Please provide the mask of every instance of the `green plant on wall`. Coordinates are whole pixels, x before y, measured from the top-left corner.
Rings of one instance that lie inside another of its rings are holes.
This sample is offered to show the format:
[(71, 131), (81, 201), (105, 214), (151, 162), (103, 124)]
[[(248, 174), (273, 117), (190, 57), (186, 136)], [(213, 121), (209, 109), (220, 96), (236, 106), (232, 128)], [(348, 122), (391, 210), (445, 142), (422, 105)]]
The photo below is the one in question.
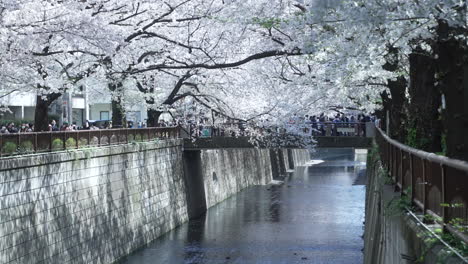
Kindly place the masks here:
[(425, 150), (430, 144), (431, 143), (429, 138), (424, 137), (420, 135), (418, 135), (418, 132), (416, 128), (410, 127), (409, 129), (408, 127), (407, 133), (406, 144), (411, 147), (418, 149)]
[(391, 216), (400, 215), (407, 210), (412, 210), (413, 208), (411, 198), (411, 192), (412, 192), (411, 188), (407, 188), (405, 192), (403, 192), (407, 194), (403, 194), (399, 197), (395, 197), (388, 202), (386, 206), (386, 214)]
[(5, 142), (3, 145), (2, 149), (2, 153), (8, 155), (16, 153), (17, 149), (17, 144), (13, 142)]
[(71, 149), (76, 148), (76, 140), (73, 138), (68, 138), (65, 143), (65, 145), (67, 149)]
[(80, 140), (78, 142), (78, 146), (80, 147), (84, 147), (88, 145), (88, 140), (85, 138), (80, 138)]
[(32, 142), (28, 140), (26, 141), (22, 141), (20, 144), (19, 151), (22, 153), (30, 153), (34, 152), (34, 146)]
[(63, 148), (63, 141), (61, 139), (57, 138), (53, 140), (52, 143), (52, 150), (62, 150)]

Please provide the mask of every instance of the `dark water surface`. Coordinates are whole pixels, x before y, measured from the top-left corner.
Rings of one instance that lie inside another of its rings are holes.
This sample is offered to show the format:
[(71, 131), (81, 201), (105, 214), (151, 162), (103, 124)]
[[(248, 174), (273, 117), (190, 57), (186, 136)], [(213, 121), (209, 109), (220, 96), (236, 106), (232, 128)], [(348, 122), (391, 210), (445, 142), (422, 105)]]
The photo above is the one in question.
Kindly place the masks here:
[(315, 160), (324, 160), (319, 164), (298, 168), (285, 179), (285, 184), (280, 186), (258, 186), (250, 188), (208, 210), (206, 216), (177, 228), (121, 262), (127, 264), (198, 263), (260, 263), (264, 264), (297, 263), (324, 263), (345, 264), (362, 263), (363, 231), (365, 196), (364, 176), (365, 168), (365, 153), (357, 153), (350, 149), (322, 149), (313, 155)]

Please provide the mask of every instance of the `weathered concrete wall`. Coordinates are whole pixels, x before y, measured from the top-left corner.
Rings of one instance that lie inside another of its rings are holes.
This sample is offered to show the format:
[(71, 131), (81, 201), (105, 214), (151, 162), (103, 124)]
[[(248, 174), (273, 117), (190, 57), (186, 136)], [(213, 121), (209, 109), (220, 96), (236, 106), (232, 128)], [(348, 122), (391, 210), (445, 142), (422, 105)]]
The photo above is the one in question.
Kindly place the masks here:
[(233, 149), (205, 150), (201, 151), (202, 171), (206, 196), (206, 202), (208, 208), (230, 197), (245, 188), (255, 185), (265, 185), (272, 181), (273, 178), (270, 160), (270, 151), (267, 149), (243, 148), (245, 149)]
[[(368, 148), (372, 147), (373, 138), (369, 137), (342, 136), (318, 136), (314, 138), (317, 142), (317, 147), (324, 148)], [(373, 130), (369, 129), (371, 131)]]
[(386, 185), (387, 181), (380, 162), (375, 155), (370, 152), (367, 164), (367, 180), (366, 205), (364, 261), (365, 264), (401, 264), (420, 263), (434, 264), (437, 263), (464, 263), (460, 259), (446, 255), (447, 248), (442, 246), (419, 224), (417, 220), (400, 208), (396, 207), (398, 201), (401, 197), (399, 192), (394, 192), (394, 185)]
[(311, 159), (309, 150), (305, 149), (292, 149), (293, 161), (295, 166), (303, 166)]
[(182, 150), (180, 141), (166, 141), (158, 143), (145, 143), (87, 150), (72, 152), (51, 153), (0, 160), (0, 263), (62, 263), (110, 263), (152, 240), (187, 220), (186, 202), (182, 163)]
[[(217, 203), (252, 185), (268, 184), (272, 179), (272, 159), (279, 162), (278, 170), (284, 169), (292, 160), (298, 166), (309, 156), (305, 150), (274, 151), (254, 148), (192, 151), (184, 152), (181, 139), (164, 141), (123, 145), (65, 152), (49, 153), (0, 159), (0, 264), (59, 263), (111, 263), (153, 240), (191, 218), (195, 217)], [(284, 155), (270, 156), (281, 151)]]
[[(273, 179), (273, 173), (275, 166), (270, 161), (280, 159), (279, 151), (275, 152), (268, 149), (248, 148), (241, 148), (237, 149), (201, 150), (202, 173), (204, 181), (204, 190), (206, 194), (206, 204), (208, 208), (230, 197), (245, 188), (255, 185), (264, 185), (270, 183)], [(285, 168), (292, 161), (292, 166), (301, 166), (311, 159), (308, 149), (290, 149), (289, 152), (292, 159), (288, 161), (287, 156), (288, 151), (284, 150), (284, 154), (287, 158), (280, 160), (286, 163), (279, 166)], [(271, 155), (279, 155), (272, 159)]]

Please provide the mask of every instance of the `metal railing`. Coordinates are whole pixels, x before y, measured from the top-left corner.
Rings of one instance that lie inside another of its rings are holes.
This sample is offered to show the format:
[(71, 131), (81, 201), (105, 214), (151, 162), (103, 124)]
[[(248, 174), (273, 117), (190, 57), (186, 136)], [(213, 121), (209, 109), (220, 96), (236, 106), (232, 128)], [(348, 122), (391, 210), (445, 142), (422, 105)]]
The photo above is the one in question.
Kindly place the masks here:
[(326, 122), (322, 123), (312, 123), (309, 127), (314, 128), (313, 135), (318, 136), (366, 136), (366, 122)]
[(94, 147), (124, 144), (135, 142), (151, 141), (157, 139), (180, 138), (180, 127), (159, 127), (157, 128), (118, 129), (85, 130), (52, 132), (25, 133), (5, 134), (0, 134), (0, 157), (7, 156), (45, 152), (58, 151), (70, 149), (75, 149), (85, 147)]
[[(290, 124), (285, 125), (286, 130), (282, 132), (278, 130), (278, 133), (287, 133), (292, 131), (303, 135), (320, 136), (359, 136), (366, 137), (366, 123), (360, 122), (316, 122), (314, 123)], [(278, 129), (274, 127), (256, 126), (247, 125), (243, 123), (227, 123), (215, 126), (209, 125), (192, 126), (188, 129), (190, 137), (227, 137), (244, 136), (261, 135), (269, 133), (269, 131)]]
[(468, 162), (453, 159), (419, 150), (409, 147), (389, 138), (381, 129), (377, 128), (376, 141), (379, 147), (380, 155), (384, 166), (387, 170), (400, 190), (411, 198), (414, 205), (421, 209), (424, 215), (430, 215), (440, 223), (444, 225), (449, 231), (468, 243), (467, 229), (468, 221), (468, 212), (467, 208), (468, 198)]

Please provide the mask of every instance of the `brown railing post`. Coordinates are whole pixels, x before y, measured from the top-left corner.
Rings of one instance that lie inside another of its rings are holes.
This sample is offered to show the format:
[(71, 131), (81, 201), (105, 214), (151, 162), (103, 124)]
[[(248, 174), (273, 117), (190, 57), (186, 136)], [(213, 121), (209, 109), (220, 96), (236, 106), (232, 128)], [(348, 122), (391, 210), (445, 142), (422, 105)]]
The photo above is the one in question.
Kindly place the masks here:
[(447, 223), (448, 211), (448, 209), (446, 205), (447, 203), (446, 183), (446, 167), (444, 164), (440, 164), (441, 168), (441, 180), (442, 186), (441, 191), (442, 217), (443, 223)]
[(397, 161), (400, 161), (399, 168), (398, 167), (399, 175), (397, 173), (397, 178), (401, 179), (400, 180), (400, 184), (402, 189), (402, 193), (404, 192), (403, 183), (403, 159), (402, 150), (400, 149), (398, 149), (397, 155), (399, 155), (399, 159), (398, 157)]
[(68, 132), (64, 132), (62, 134), (63, 144), (63, 148), (65, 151), (66, 147), (67, 133)]
[(34, 152), (37, 153), (38, 149), (38, 134), (36, 133), (34, 133), (34, 145), (33, 143)]
[(422, 201), (423, 205), (423, 214), (426, 214), (427, 206), (427, 192), (426, 188), (427, 184), (426, 180), (426, 161), (425, 159), (421, 159), (422, 163), (422, 183), (420, 184), (423, 184), (423, 197)]
[(20, 149), (21, 139), (21, 133), (18, 132), (17, 135), (17, 147), (15, 153), (15, 154), (20, 152), (17, 151)]
[(400, 159), (400, 174), (401, 182), (402, 194), (405, 190), (405, 178), (403, 170), (403, 162), (404, 164), (403, 157), (404, 159), (403, 150), (401, 149), (399, 149)]
[(387, 168), (387, 172), (390, 173), (390, 159), (392, 151), (392, 146), (389, 142), (385, 142), (385, 143), (387, 146), (387, 164), (385, 164)]
[(52, 132), (49, 132), (49, 150), (51, 153), (52, 149)]
[(415, 201), (414, 200), (415, 187), (414, 184), (415, 180), (414, 179), (415, 175), (414, 173), (413, 156), (410, 152), (409, 154), (409, 158), (410, 174), (410, 179), (411, 197), (411, 202)]
[(102, 135), (101, 130), (99, 130), (98, 146), (101, 146), (101, 139)]

